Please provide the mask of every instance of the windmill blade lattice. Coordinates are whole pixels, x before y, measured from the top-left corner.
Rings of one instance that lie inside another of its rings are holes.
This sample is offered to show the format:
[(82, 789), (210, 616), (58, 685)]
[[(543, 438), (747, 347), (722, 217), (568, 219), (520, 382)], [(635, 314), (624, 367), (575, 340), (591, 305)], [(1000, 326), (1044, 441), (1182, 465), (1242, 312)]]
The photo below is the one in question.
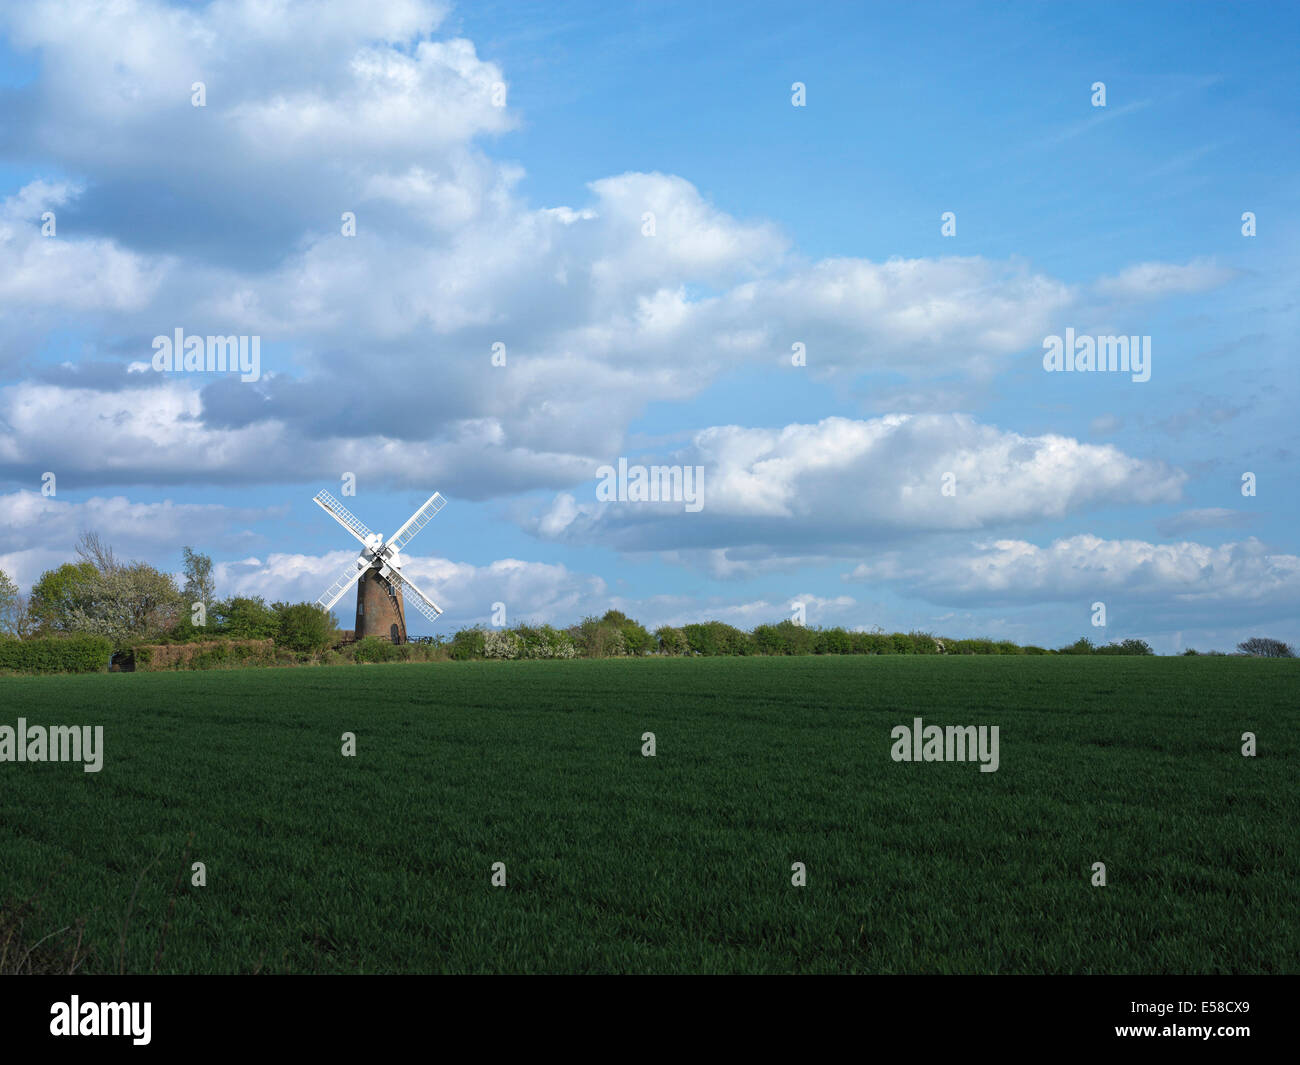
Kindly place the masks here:
[(446, 504), (447, 500), (435, 491), (386, 542), (381, 533), (374, 532), (329, 492), (321, 491), (312, 499), (363, 545), (363, 551), (335, 580), (316, 602), (325, 609), (331, 609), (353, 585), (358, 586), (355, 639), (370, 635), (399, 642), (405, 639), (404, 597), (397, 592), (408, 593), (416, 609), (429, 620), (436, 621), (443, 609), (400, 572), (403, 562), (401, 551), (432, 519)]

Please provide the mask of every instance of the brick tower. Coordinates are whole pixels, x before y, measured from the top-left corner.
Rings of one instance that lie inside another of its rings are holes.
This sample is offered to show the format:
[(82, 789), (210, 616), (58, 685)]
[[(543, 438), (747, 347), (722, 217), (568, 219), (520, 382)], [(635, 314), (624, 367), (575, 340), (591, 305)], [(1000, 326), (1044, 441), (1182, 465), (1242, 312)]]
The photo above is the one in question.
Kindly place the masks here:
[(358, 583), (355, 629), (355, 639), (359, 641), (369, 635), (399, 645), (407, 640), (401, 587), (390, 582), (381, 575), (379, 566), (373, 566), (362, 575)]

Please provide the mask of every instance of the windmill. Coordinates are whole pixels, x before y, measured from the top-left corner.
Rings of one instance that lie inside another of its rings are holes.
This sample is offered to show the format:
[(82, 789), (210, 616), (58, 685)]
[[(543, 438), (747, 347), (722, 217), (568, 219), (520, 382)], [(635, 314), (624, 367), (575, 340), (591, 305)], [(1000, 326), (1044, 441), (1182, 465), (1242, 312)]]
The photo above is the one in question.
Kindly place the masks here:
[(372, 532), (327, 491), (320, 491), (313, 500), (363, 545), (363, 551), (318, 599), (317, 604), (329, 611), (355, 582), (358, 586), (355, 637), (357, 641), (369, 635), (396, 643), (406, 643), (404, 592), (411, 593), (415, 607), (431, 621), (436, 620), (443, 611), (400, 572), (403, 562), (400, 552), (447, 502), (437, 491), (386, 542), (380, 533)]

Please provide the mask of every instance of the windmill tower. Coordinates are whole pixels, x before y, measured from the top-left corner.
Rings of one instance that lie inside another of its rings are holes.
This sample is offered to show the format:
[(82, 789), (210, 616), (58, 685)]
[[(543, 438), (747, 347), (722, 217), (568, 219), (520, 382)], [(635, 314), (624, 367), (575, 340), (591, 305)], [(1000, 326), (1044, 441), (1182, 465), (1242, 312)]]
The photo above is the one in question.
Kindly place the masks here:
[(356, 640), (371, 636), (402, 644), (407, 640), (404, 610), (405, 593), (409, 592), (414, 606), (432, 622), (442, 613), (441, 609), (400, 572), (403, 560), (400, 552), (447, 502), (436, 491), (387, 542), (381, 534), (372, 532), (327, 491), (320, 491), (313, 500), (362, 544), (363, 551), (318, 599), (317, 604), (329, 611), (354, 583), (358, 587), (355, 633)]

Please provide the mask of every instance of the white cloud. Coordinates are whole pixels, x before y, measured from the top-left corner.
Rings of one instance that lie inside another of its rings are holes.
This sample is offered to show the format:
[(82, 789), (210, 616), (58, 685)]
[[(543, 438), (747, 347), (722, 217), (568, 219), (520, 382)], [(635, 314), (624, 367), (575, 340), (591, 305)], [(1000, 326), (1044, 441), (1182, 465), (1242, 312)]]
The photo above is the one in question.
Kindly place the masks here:
[[(61, 207), (81, 194), (82, 188), (71, 183), (35, 181), (0, 203), (0, 318), (14, 312), (40, 310), (85, 312), (139, 309), (145, 305), (159, 287), (163, 266), (124, 249), (111, 240), (81, 238), (57, 227)], [(43, 214), (53, 212), (54, 234), (42, 235)]]
[(1004, 539), (976, 545), (973, 551), (927, 555), (899, 552), (862, 564), (846, 575), (849, 579), (898, 583), (936, 603), (1047, 602), (1115, 597), (1118, 601), (1173, 604), (1186, 611), (1189, 619), (1198, 608), (1209, 618), (1225, 606), (1293, 605), (1300, 597), (1300, 556), (1273, 552), (1255, 538), (1213, 547), (1190, 542), (1157, 544), (1136, 540), (1107, 540), (1087, 533), (1055, 540), (1045, 548), (1023, 540)]
[[(430, 40), (446, 14), (441, 5), (412, 2), (368, 5), (362, 18), (353, 4), (221, 2), (188, 11), (142, 1), (112, 5), (33, 4), (6, 14), (16, 44), (42, 49), (41, 78), (16, 96), (15, 115), (39, 156), (86, 175), (85, 193), (59, 192), (91, 227), (117, 236), (48, 248), (24, 222), (23, 259), (0, 289), (0, 315), (26, 302), (31, 292), (106, 314), (95, 334), (123, 339), (103, 357), (121, 359), (122, 383), (51, 379), (0, 396), (0, 414), (14, 434), (0, 445), (0, 462), (29, 476), (33, 464), (57, 461), (69, 474), (126, 483), (178, 479), (237, 483), (272, 478), (265, 455), (293, 454), (299, 480), (363, 465), (384, 484), (406, 483), (414, 463), (455, 490), (476, 498), (529, 488), (572, 488), (605, 456), (622, 450), (627, 427), (654, 403), (689, 400), (727, 374), (789, 368), (791, 343), (807, 345), (809, 375), (985, 378), (1038, 340), (1079, 291), (1019, 263), (971, 258), (801, 261), (772, 222), (732, 218), (678, 175), (630, 172), (591, 181), (585, 204), (535, 208), (518, 198), (519, 168), (489, 160), (475, 142), (511, 128), (514, 112), (492, 105), (491, 89), (505, 74), (464, 40)], [(192, 334), (261, 336), (264, 379), (252, 388), (191, 378), (154, 386), (142, 371), (152, 338), (179, 327)], [(189, 84), (207, 83), (207, 107), (190, 106)], [(357, 212), (357, 236), (338, 232), (344, 210)], [(495, 343), (506, 344), (508, 366), (490, 364)], [(738, 474), (720, 487), (743, 494), (747, 477)], [(655, 236), (642, 235), (645, 214), (654, 214)], [(146, 196), (150, 211), (123, 210)]]
[[(439, 440), (415, 443), (388, 436), (312, 438), (279, 421), (261, 421), (241, 427), (214, 429), (203, 424), (201, 395), (194, 387), (174, 378), (123, 392), (106, 392), (27, 382), (0, 389), (0, 421), (11, 430), (0, 438), (0, 470), (51, 469), (67, 486), (132, 480), (156, 483), (300, 483), (339, 476), (345, 469), (378, 484), (426, 486), (431, 480), (453, 493), (476, 499), (544, 485), (558, 487), (584, 477), (594, 464), (586, 457), (514, 447), (494, 420), (462, 420)], [(290, 465), (268, 456), (293, 456)]]
[(1148, 300), (1170, 295), (1202, 292), (1226, 283), (1236, 275), (1234, 271), (1216, 264), (1212, 259), (1198, 258), (1183, 264), (1148, 262), (1130, 266), (1122, 270), (1117, 276), (1101, 278), (1093, 286), (1093, 291), (1102, 298), (1120, 300)]
[(219, 535), (227, 547), (253, 535), (246, 526), (281, 515), (284, 508), (240, 508), (214, 504), (192, 504), (167, 501), (150, 503), (134, 502), (122, 496), (88, 498), (77, 502), (27, 489), (0, 495), (0, 567), (22, 587), (29, 587), (44, 571), (73, 559), (77, 540), (83, 531), (94, 531), (123, 558), (142, 558), (166, 566), (177, 562), (181, 545), (189, 543), (199, 550)]
[[(905, 535), (988, 528), (1017, 522), (1057, 518), (1105, 503), (1170, 501), (1178, 499), (1186, 475), (1161, 463), (1136, 459), (1109, 445), (1086, 444), (1057, 434), (1027, 436), (984, 425), (965, 415), (894, 415), (862, 421), (836, 417), (776, 430), (719, 426), (696, 433), (690, 447), (668, 458), (643, 462), (704, 467), (703, 511), (688, 514), (682, 503), (596, 502), (594, 472), (589, 503), (576, 493), (562, 495), (532, 526), (539, 535), (577, 543), (601, 543), (632, 551), (765, 545), (777, 556), (882, 540)], [(949, 473), (955, 494), (943, 491)]]

